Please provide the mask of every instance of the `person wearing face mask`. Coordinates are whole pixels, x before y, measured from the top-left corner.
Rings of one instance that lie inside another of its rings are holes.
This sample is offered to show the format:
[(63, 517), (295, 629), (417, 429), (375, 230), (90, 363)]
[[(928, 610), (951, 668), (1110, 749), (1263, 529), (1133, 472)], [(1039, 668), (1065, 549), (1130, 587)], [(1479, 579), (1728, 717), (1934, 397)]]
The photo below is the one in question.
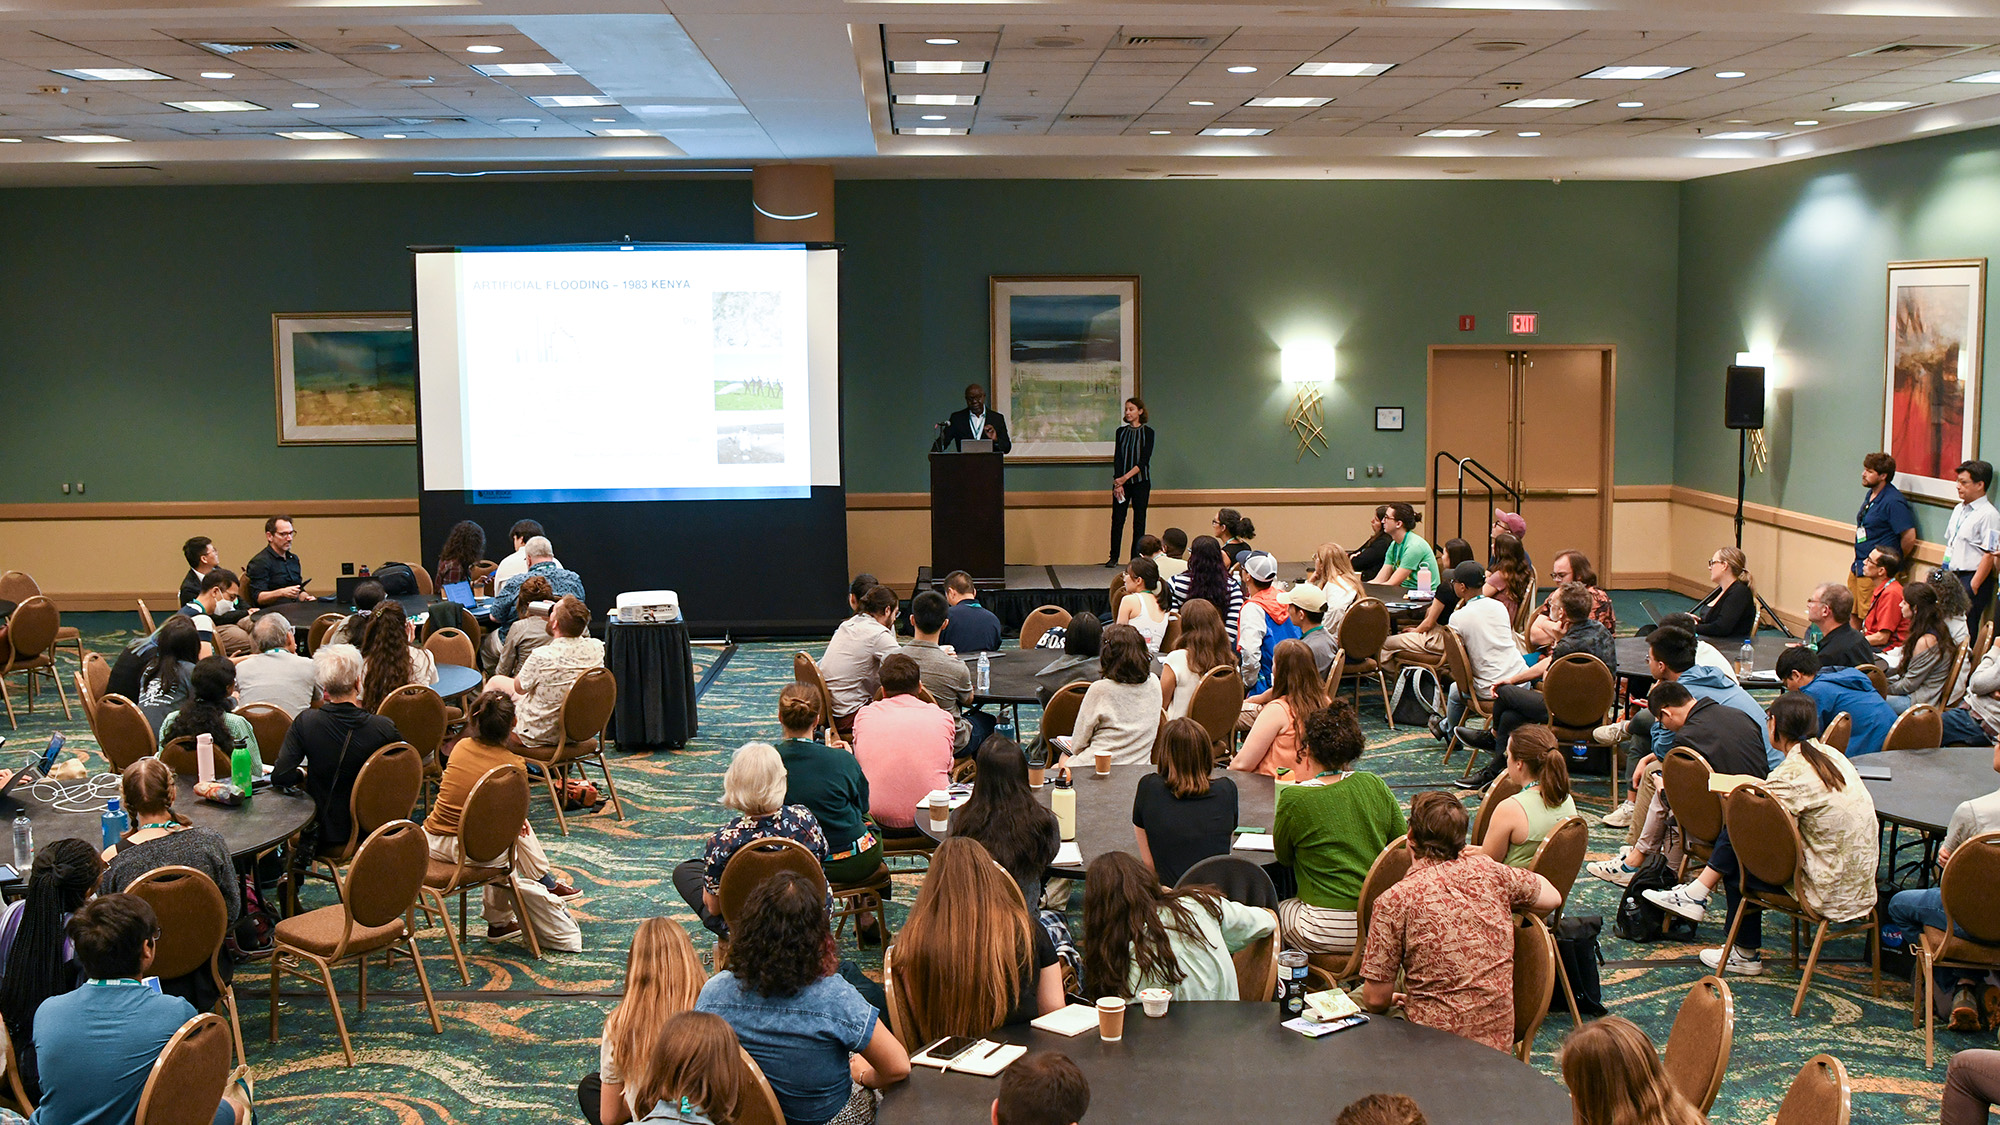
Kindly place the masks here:
[(967, 386), (964, 393), (966, 408), (951, 413), (933, 451), (947, 449), (958, 450), (961, 442), (969, 440), (988, 440), (993, 442), (992, 451), (1005, 454), (1011, 451), (1011, 441), (1004, 416), (1000, 413), (989, 409), (985, 388), (975, 383)]
[(236, 613), (239, 578), (234, 572), (218, 566), (203, 577), (197, 595), (177, 612), (193, 619), (202, 643), (202, 654), (220, 653), (230, 656), (244, 655), (255, 651), (255, 646), (249, 634), (237, 624), (223, 624), (227, 620), (240, 620), (242, 615)]

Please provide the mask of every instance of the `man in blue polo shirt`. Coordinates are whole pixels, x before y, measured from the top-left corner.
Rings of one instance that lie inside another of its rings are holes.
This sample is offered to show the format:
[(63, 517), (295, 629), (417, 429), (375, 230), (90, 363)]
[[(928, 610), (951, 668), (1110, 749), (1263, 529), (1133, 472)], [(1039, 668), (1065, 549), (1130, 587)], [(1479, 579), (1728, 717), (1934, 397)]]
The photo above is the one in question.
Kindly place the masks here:
[(947, 619), (940, 642), (949, 645), (961, 655), (985, 651), (998, 651), (1002, 642), (1002, 630), (998, 617), (978, 602), (974, 583), (968, 572), (957, 570), (947, 575), (944, 582), (944, 595), (948, 603)]
[(1913, 511), (1906, 498), (1892, 482), (1896, 472), (1896, 460), (1887, 452), (1875, 452), (1864, 457), (1861, 478), (1867, 492), (1858, 511), (1855, 529), (1855, 558), (1846, 584), (1854, 596), (1852, 615), (1857, 626), (1868, 615), (1877, 581), (1865, 574), (1865, 564), (1875, 548), (1893, 548), (1901, 558), (1910, 558), (1918, 538)]

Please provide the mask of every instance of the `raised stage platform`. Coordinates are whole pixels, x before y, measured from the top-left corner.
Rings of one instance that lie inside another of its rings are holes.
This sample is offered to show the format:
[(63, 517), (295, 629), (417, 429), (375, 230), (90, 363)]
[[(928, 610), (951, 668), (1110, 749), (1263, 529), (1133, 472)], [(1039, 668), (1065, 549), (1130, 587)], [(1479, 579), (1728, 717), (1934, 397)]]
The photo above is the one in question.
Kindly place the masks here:
[[(1103, 614), (1111, 608), (1110, 583), (1123, 571), (1097, 564), (1011, 565), (1005, 566), (1005, 587), (981, 591), (979, 601), (999, 617), (1004, 632), (1016, 633), (1030, 612), (1042, 605), (1056, 605), (1071, 613)], [(1279, 562), (1279, 579), (1288, 582), (1302, 581), (1310, 564)], [(913, 593), (935, 588), (931, 568), (919, 568)]]

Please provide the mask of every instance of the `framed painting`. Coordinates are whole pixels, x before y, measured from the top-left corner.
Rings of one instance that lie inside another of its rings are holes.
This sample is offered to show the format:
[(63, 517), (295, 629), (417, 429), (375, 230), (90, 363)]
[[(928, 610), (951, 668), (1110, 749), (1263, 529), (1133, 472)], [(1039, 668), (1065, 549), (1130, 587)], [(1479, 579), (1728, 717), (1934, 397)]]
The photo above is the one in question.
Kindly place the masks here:
[(1907, 494), (1956, 503), (1955, 466), (1977, 456), (1980, 378), (1983, 356), (1984, 258), (1889, 263), (1887, 273), (1884, 449), (1897, 460), (1896, 484)]
[(277, 314), (272, 317), (279, 444), (383, 444), (416, 442), (415, 358), (411, 315), (404, 313)]
[(1139, 278), (1135, 276), (994, 276), (990, 278), (991, 380), (993, 405), (1006, 416), (1013, 442), (1010, 461), (1111, 461), (1115, 448), (1115, 431), (1122, 423), (1123, 399), (1140, 394), (1139, 351)]

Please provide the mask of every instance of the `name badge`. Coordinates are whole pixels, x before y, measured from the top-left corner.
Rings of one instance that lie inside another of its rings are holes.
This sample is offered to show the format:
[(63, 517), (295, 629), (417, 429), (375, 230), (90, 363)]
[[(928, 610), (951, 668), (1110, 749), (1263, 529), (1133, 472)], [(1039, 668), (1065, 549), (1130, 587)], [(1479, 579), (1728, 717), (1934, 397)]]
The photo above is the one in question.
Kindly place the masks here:
[(1855, 526), (1855, 541), (1858, 543), (1863, 542), (1867, 539), (1867, 535), (1865, 527), (1861, 525)]

